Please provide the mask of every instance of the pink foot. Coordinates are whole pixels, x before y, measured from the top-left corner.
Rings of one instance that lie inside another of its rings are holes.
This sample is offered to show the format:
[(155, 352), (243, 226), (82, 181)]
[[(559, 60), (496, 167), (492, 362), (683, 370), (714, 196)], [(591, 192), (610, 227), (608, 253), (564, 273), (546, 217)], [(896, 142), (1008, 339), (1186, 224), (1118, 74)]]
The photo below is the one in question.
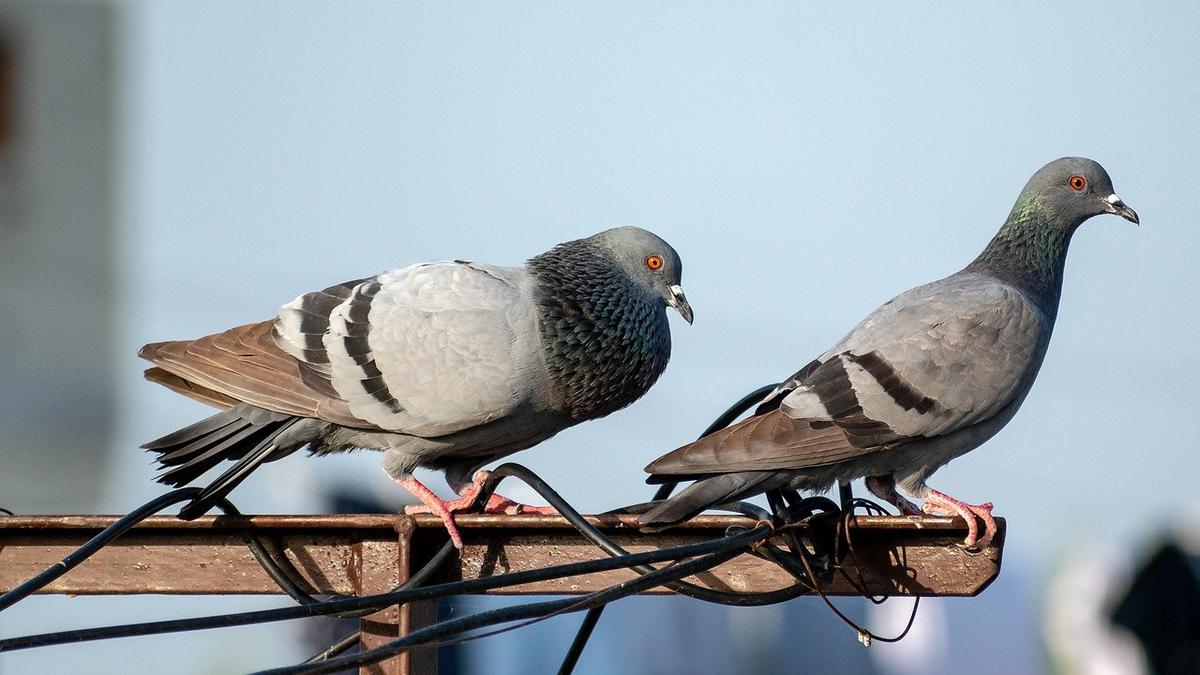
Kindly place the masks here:
[[(405, 513), (409, 515), (424, 513), (432, 513), (441, 517), (452, 540), (457, 548), (462, 549), (462, 538), (453, 520), (453, 514), (469, 509), (476, 499), (482, 489), (482, 485), (489, 475), (488, 471), (477, 471), (470, 485), (462, 489), (459, 497), (451, 500), (442, 500), (430, 489), (413, 477), (409, 477), (395, 481), (420, 500), (422, 504), (405, 506)], [(541, 507), (522, 504), (497, 494), (492, 493), (484, 507), (482, 513), (493, 514), (526, 514), (557, 515), (557, 511), (549, 506)]]
[[(996, 533), (997, 525), (991, 513), (993, 505), (989, 502), (978, 505), (972, 505), (956, 499), (938, 491), (930, 489), (925, 498), (923, 509), (925, 513), (940, 515), (957, 515), (963, 518), (968, 528), (968, 534), (963, 544), (969, 548), (983, 549), (989, 545)], [(984, 523), (985, 531), (981, 540), (979, 537), (977, 518)]]
[(400, 479), (392, 479), (423, 503), (424, 507), (416, 505), (405, 508), (406, 514), (421, 512), (433, 513), (440, 516), (455, 547), (461, 550), (463, 546), (462, 538), (453, 520), (451, 505), (461, 500), (452, 500), (448, 502), (441, 499), (431, 490), (414, 477), (410, 476)]
[(506, 514), (511, 515), (524, 514), (547, 515), (559, 515), (556, 509), (550, 506), (536, 506), (520, 503), (498, 494), (493, 494), (484, 509), (483, 513), (496, 514)]
[[(558, 515), (557, 511), (551, 506), (533, 506), (517, 502), (498, 494), (492, 494), (485, 505), (481, 512), (487, 514), (501, 514), (512, 515), (523, 514)], [(466, 511), (475, 501), (478, 491), (452, 500), (441, 502), (450, 513)], [(423, 504), (405, 506), (405, 513), (409, 515), (427, 513), (441, 513), (438, 509), (423, 503)]]

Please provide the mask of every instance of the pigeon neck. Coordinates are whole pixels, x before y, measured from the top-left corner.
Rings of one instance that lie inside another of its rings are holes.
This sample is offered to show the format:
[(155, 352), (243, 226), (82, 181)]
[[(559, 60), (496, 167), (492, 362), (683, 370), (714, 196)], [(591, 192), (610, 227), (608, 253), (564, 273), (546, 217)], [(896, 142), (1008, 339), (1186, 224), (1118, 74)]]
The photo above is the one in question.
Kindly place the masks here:
[(539, 329), (555, 398), (572, 418), (579, 421), (607, 415), (635, 401), (653, 385), (665, 367), (670, 355), (670, 335), (664, 302), (631, 281), (603, 251), (585, 239), (560, 245), (528, 261), (528, 268), (536, 282), (535, 297), (539, 312)]
[(964, 271), (987, 274), (1021, 290), (1031, 297), (1052, 321), (1056, 313), (1061, 292), (1065, 259), (1071, 236), (1080, 223), (1062, 219), (1045, 207), (1035, 194), (1023, 193), (1018, 199), (1006, 221), (985, 249)]

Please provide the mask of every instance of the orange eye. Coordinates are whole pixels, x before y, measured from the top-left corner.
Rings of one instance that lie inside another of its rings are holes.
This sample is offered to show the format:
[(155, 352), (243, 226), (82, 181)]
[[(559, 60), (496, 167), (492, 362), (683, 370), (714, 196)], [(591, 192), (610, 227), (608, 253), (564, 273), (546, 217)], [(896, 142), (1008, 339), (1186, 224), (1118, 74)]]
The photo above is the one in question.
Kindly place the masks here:
[(1087, 187), (1087, 182), (1085, 178), (1076, 174), (1069, 179), (1068, 183), (1071, 188), (1076, 191), (1082, 191)]
[(658, 255), (650, 255), (645, 261), (646, 266), (650, 269), (656, 271), (662, 268), (664, 264), (664, 261), (662, 257)]

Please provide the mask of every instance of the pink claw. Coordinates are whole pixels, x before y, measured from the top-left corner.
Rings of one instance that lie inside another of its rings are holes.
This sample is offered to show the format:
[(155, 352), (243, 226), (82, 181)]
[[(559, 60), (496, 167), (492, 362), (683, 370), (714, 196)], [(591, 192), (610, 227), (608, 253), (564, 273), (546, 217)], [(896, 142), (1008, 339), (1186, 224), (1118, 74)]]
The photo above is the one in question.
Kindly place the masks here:
[[(454, 522), (453, 514), (466, 510), (473, 504), (482, 489), (482, 485), (489, 475), (488, 471), (479, 471), (473, 476), (472, 483), (460, 491), (460, 497), (450, 500), (442, 500), (431, 490), (415, 478), (411, 476), (394, 481), (415, 496), (422, 503), (405, 507), (405, 513), (410, 515), (424, 513), (431, 513), (440, 516), (454, 545), (461, 550), (463, 546), (461, 535)], [(549, 506), (541, 507), (522, 504), (497, 494), (492, 493), (483, 509), (483, 513), (512, 515), (523, 514), (557, 515), (557, 511)]]
[[(968, 534), (963, 544), (969, 548), (983, 549), (989, 545), (996, 534), (997, 525), (992, 513), (993, 505), (989, 502), (977, 505), (972, 505), (956, 499), (938, 491), (930, 489), (925, 498), (923, 509), (925, 513), (940, 515), (957, 515), (963, 518), (968, 528)], [(979, 539), (978, 524), (977, 519), (983, 522), (985, 529), (983, 537)]]

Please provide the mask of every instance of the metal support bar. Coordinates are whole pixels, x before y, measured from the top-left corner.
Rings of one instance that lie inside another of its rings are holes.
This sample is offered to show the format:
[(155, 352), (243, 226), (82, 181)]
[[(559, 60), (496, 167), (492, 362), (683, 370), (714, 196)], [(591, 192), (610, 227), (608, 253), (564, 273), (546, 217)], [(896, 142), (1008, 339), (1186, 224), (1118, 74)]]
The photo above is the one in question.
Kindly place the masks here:
[[(168, 516), (151, 517), (41, 592), (72, 594), (275, 594), (281, 591), (261, 569), (243, 542), (241, 534), (250, 529), (275, 545), (300, 573), (302, 586), (311, 593), (351, 594), (363, 590), (361, 552), (400, 546), (398, 553), (381, 553), (377, 564), (399, 568), (426, 560), (444, 543), (445, 533), (437, 516), (373, 515), (263, 516), (245, 517), (204, 517), (188, 522)], [(850, 575), (863, 577), (868, 592), (881, 595), (972, 596), (983, 590), (998, 573), (1005, 530), (1003, 518), (994, 543), (981, 553), (966, 552), (959, 545), (966, 532), (962, 519), (930, 516), (856, 516), (849, 521), (856, 557), (845, 561)], [(457, 568), (439, 580), (470, 579), (605, 556), (557, 516), (463, 515), (456, 518), (466, 543)], [(0, 589), (10, 588), (48, 567), (114, 520), (115, 516), (0, 516)], [(729, 526), (752, 526), (754, 521), (740, 516), (701, 516), (678, 528), (657, 534), (637, 533), (632, 515), (591, 516), (588, 520), (633, 552), (721, 537)], [(710, 588), (737, 591), (763, 591), (790, 585), (793, 579), (774, 564), (745, 554), (694, 580)], [(575, 594), (591, 592), (635, 575), (621, 570), (496, 590), (501, 594)], [(825, 589), (829, 595), (859, 595), (855, 588), (834, 581)], [(387, 578), (390, 584), (407, 577), (408, 568)], [(384, 585), (371, 585), (372, 590), (387, 590)]]
[[(281, 592), (248, 550), (243, 535), (251, 530), (296, 571), (298, 584), (311, 594), (374, 594), (392, 590), (445, 544), (445, 534), (440, 518), (424, 515), (203, 517), (189, 522), (166, 516), (149, 518), (43, 589), (42, 593), (89, 594), (277, 594)], [(861, 595), (974, 596), (983, 590), (999, 573), (1005, 528), (1002, 518), (993, 544), (981, 552), (969, 552), (960, 547), (966, 529), (962, 519), (930, 516), (856, 516), (847, 522), (854, 553), (841, 558), (844, 575), (836, 574), (821, 585), (827, 595)], [(466, 580), (606, 557), (559, 516), (464, 515), (456, 517), (465, 545), (457, 565), (450, 565), (435, 581)], [(55, 563), (119, 517), (113, 516), (0, 516), (0, 592), (14, 587)], [(670, 531), (653, 534), (638, 533), (634, 515), (588, 516), (588, 520), (632, 553), (722, 538), (730, 526), (752, 527), (755, 521), (741, 516), (703, 516)], [(762, 592), (792, 586), (795, 580), (778, 565), (752, 555), (742, 555), (688, 580), (708, 588), (736, 592)], [(385, 609), (362, 619), (362, 647), (375, 647), (436, 621), (436, 602), (426, 601)], [(633, 571), (619, 570), (500, 588), (498, 594), (583, 594), (637, 577)], [(436, 672), (436, 650), (423, 648), (363, 669), (362, 673), (394, 674)]]
[[(388, 592), (407, 580), (412, 569), (412, 535), (415, 528), (412, 519), (404, 518), (395, 524), (395, 541), (362, 541), (352, 545), (357, 566), (355, 578), (355, 595), (362, 596)], [(366, 616), (360, 620), (361, 648), (365, 650), (383, 645), (436, 621), (437, 601), (420, 601), (398, 607), (394, 606)], [(412, 651), (360, 669), (360, 675), (401, 675), (407, 673), (436, 673), (436, 649), (422, 649)]]

